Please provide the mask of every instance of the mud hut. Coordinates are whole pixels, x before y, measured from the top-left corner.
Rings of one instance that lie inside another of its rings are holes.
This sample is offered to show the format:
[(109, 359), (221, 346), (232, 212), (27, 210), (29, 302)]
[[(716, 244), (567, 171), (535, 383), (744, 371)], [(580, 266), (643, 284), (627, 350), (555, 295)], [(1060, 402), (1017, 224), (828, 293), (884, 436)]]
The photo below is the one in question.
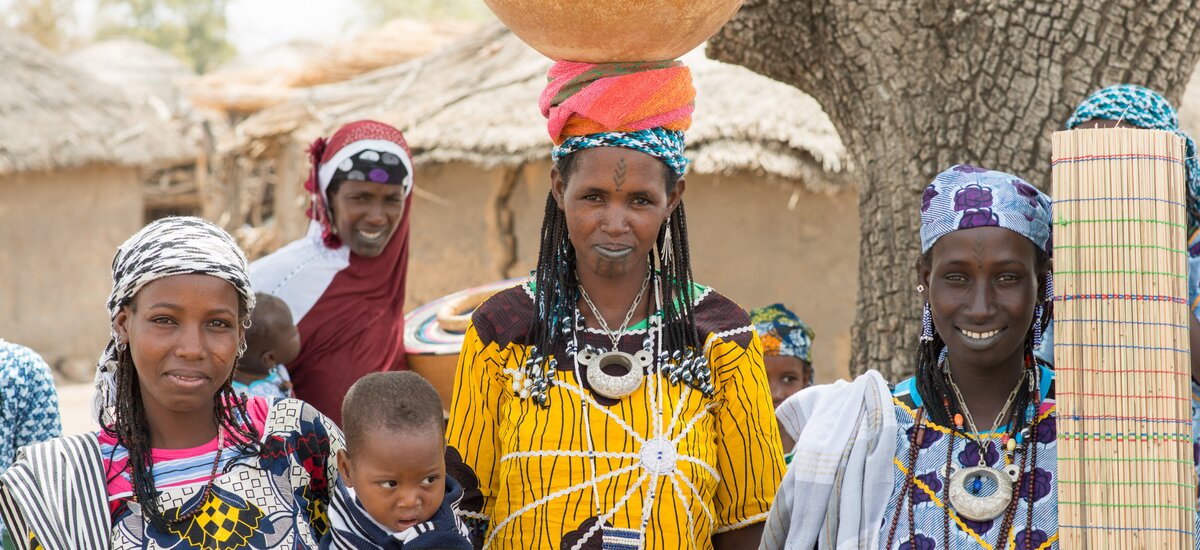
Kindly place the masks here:
[(22, 35), (0, 30), (0, 135), (0, 282), (0, 337), (31, 346), (53, 363), (65, 358), (93, 361), (110, 332), (103, 304), (111, 286), (110, 262), (117, 246), (144, 223), (139, 170), (187, 157), (190, 153), (175, 134), (152, 115), (133, 106), (122, 93), (78, 72)]
[(142, 190), (146, 221), (170, 215), (199, 215), (205, 212), (203, 186), (208, 168), (205, 163), (213, 138), (215, 122), (218, 130), (229, 127), (220, 119), (214, 120), (194, 110), (180, 87), (196, 76), (188, 65), (164, 50), (137, 40), (119, 38), (90, 44), (68, 54), (64, 59), (74, 68), (121, 91), (133, 104), (153, 113), (157, 118), (170, 126), (189, 143), (195, 155), (176, 163), (143, 174)]
[[(466, 287), (528, 272), (534, 266), (549, 177), (549, 140), (536, 101), (551, 63), (501, 27), (491, 27), (432, 55), (343, 82), (295, 91), (292, 100), (250, 117), (236, 128), (241, 140), (233, 153), (274, 166), (278, 178), (262, 186), (272, 192), (257, 202), (273, 211), (272, 220), (256, 240), (262, 253), (301, 234), (306, 222), (303, 216), (304, 146), (312, 139), (355, 119), (373, 118), (402, 128), (414, 152), (417, 169), (408, 296), (411, 307)], [(694, 126), (688, 133), (688, 152), (694, 163), (688, 175), (687, 205), (696, 277), (747, 307), (783, 301), (812, 323), (817, 333), (816, 362), (820, 381), (845, 375), (850, 347), (849, 332), (854, 310), (859, 230), (856, 191), (849, 182), (846, 152), (835, 130), (814, 99), (792, 88), (738, 67), (709, 60), (699, 50), (687, 56), (698, 88)]]

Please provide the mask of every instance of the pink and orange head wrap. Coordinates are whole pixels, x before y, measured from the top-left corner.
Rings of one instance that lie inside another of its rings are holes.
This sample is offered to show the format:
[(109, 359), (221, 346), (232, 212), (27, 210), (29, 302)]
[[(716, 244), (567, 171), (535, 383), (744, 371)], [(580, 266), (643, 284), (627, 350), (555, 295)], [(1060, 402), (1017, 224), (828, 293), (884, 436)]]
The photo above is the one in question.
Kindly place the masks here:
[(695, 91), (688, 68), (678, 61), (597, 64), (561, 61), (552, 66), (548, 74), (549, 82), (539, 98), (539, 107), (548, 120), (548, 132), (556, 146), (551, 156), (556, 160), (579, 150), (595, 147), (615, 146), (638, 150), (662, 160), (674, 173), (682, 175), (689, 161), (683, 156), (684, 144), (683, 131), (689, 128), (694, 107)]

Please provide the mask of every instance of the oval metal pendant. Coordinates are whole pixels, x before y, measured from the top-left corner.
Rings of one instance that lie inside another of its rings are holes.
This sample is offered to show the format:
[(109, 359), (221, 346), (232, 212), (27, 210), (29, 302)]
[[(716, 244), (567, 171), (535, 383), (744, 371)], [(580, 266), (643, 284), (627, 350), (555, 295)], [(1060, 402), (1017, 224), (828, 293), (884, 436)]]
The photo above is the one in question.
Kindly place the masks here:
[[(986, 466), (977, 466), (954, 471), (950, 480), (949, 495), (951, 504), (958, 515), (970, 520), (980, 522), (991, 520), (1001, 515), (1007, 508), (1013, 497), (1013, 485), (1015, 481), (1010, 472), (1002, 472)], [(997, 489), (991, 494), (986, 496), (978, 496), (969, 489), (968, 485), (981, 485), (988, 480), (994, 480)]]
[[(641, 386), (644, 376), (645, 352), (639, 352), (638, 357), (622, 351), (610, 351), (598, 355), (584, 354), (583, 361), (587, 363), (587, 378), (591, 388), (601, 395), (609, 398), (618, 400), (637, 391)], [(615, 366), (625, 369), (625, 373), (618, 376), (610, 375), (602, 370), (607, 366)]]

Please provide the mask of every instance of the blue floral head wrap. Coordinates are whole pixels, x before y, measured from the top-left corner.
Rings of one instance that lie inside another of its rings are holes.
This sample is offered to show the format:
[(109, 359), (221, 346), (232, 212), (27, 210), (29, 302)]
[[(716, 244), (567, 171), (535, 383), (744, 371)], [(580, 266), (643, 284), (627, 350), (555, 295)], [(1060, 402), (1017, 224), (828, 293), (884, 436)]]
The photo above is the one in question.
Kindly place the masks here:
[[(1195, 233), (1200, 226), (1200, 207), (1197, 203), (1200, 196), (1200, 162), (1197, 158), (1196, 145), (1192, 138), (1180, 130), (1177, 112), (1163, 96), (1152, 90), (1136, 85), (1122, 84), (1107, 87), (1097, 91), (1086, 98), (1077, 108), (1066, 124), (1066, 129), (1073, 129), (1087, 121), (1099, 119), (1125, 122), (1140, 128), (1173, 132), (1185, 140), (1188, 190), (1189, 234)], [(1200, 247), (1191, 251), (1193, 256), (1200, 254)]]
[(967, 165), (957, 165), (940, 173), (926, 188), (922, 196), (921, 227), (922, 253), (927, 252), (941, 236), (957, 230), (988, 226), (1004, 227), (1027, 237), (1040, 249), (1049, 254), (1051, 249), (1051, 201), (1047, 196), (1025, 181), (1013, 175)]
[(811, 348), (815, 334), (811, 328), (783, 305), (779, 303), (754, 309), (750, 313), (751, 320), (763, 343), (764, 355), (775, 355), (796, 357), (811, 365)]
[(621, 147), (643, 152), (662, 161), (677, 175), (683, 175), (690, 161), (684, 155), (685, 141), (684, 132), (655, 127), (649, 129), (627, 132), (608, 132), (570, 137), (552, 150), (552, 158), (555, 162), (567, 155), (585, 149), (597, 147)]

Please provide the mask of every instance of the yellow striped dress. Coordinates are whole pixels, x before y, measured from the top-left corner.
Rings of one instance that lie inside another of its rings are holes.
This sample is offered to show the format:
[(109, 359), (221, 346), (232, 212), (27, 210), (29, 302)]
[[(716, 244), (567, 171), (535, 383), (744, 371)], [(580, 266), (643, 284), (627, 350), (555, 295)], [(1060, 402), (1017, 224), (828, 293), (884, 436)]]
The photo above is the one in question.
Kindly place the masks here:
[[(712, 548), (712, 535), (764, 521), (784, 472), (783, 456), (762, 359), (762, 346), (743, 309), (714, 291), (697, 285), (694, 311), (712, 373), (715, 394), (710, 398), (684, 384), (672, 384), (661, 374), (648, 374), (638, 391), (618, 401), (594, 393), (565, 347), (554, 351), (557, 360), (545, 408), (522, 396), (513, 378), (527, 357), (526, 333), (535, 320), (532, 289), (526, 284), (498, 293), (475, 312), (461, 352), (448, 433), (448, 469), (467, 488), (463, 514), (479, 526), (477, 546), (497, 549), (644, 548), (665, 549)], [(657, 337), (657, 323), (632, 326), (618, 343), (621, 350), (632, 354)], [(606, 351), (613, 344), (602, 331), (575, 331), (580, 350), (587, 344)]]

